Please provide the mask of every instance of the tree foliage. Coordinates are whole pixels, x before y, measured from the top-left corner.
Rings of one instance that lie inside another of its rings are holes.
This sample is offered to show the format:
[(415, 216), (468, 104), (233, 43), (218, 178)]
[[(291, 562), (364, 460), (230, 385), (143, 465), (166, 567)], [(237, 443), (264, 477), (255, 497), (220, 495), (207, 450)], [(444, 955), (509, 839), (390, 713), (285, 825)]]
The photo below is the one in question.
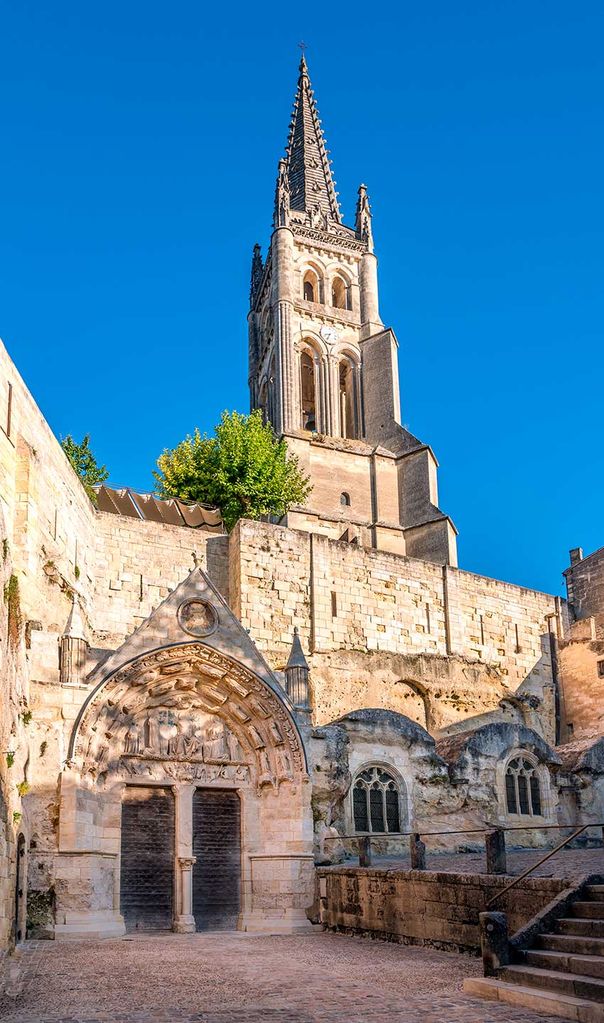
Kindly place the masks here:
[(109, 477), (109, 473), (105, 466), (100, 466), (90, 448), (90, 435), (85, 435), (80, 443), (76, 442), (70, 434), (61, 441), (61, 446), (74, 470), (80, 479), (90, 499), (96, 504), (96, 495), (94, 487), (104, 482)]
[(286, 441), (276, 439), (270, 425), (264, 423), (260, 409), (249, 414), (223, 412), (213, 438), (200, 434), (198, 428), (171, 450), (166, 449), (157, 460), (159, 472), (154, 472), (158, 495), (163, 498), (178, 498), (184, 501), (209, 503), (218, 507), (229, 531), (241, 517), (256, 519), (266, 515), (284, 515), (293, 504), (302, 503), (311, 491), (310, 482), (300, 469), (296, 456), (288, 455)]

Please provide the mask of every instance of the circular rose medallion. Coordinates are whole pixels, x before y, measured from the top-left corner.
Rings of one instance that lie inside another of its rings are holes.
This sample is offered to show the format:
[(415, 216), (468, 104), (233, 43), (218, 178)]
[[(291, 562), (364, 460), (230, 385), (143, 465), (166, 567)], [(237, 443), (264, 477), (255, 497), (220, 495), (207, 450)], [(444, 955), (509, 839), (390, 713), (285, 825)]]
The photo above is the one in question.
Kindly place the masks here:
[(191, 600), (182, 604), (178, 610), (178, 620), (182, 628), (191, 635), (197, 637), (205, 637), (214, 631), (217, 625), (217, 613), (211, 605), (201, 600)]

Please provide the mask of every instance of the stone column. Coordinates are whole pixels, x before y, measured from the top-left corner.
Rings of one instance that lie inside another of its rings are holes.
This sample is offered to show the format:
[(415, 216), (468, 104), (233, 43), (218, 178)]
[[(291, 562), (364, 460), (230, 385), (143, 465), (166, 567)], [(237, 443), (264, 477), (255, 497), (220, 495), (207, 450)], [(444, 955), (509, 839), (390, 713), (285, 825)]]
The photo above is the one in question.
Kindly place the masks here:
[(195, 932), (196, 928), (195, 921), (193, 914), (192, 895), (192, 869), (196, 861), (196, 857), (178, 857), (178, 864), (180, 872), (180, 901), (179, 912), (176, 916), (174, 921), (173, 930), (178, 933), (188, 933)]
[(173, 931), (180, 933), (195, 932), (195, 922), (192, 913), (192, 867), (196, 861), (193, 855), (192, 838), (192, 805), (194, 786), (187, 784), (175, 788), (176, 842), (176, 903), (173, 926)]

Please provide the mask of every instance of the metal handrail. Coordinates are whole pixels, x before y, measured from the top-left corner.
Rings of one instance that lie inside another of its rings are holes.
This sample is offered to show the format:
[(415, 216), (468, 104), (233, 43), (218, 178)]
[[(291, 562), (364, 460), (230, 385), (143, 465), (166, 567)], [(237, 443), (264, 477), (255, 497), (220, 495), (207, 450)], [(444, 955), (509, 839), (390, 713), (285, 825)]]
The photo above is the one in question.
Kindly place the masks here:
[[(361, 834), (357, 833), (350, 835), (325, 836), (324, 841), (332, 841), (371, 838), (381, 839), (388, 838), (410, 837), (414, 835), (421, 837), (433, 837), (447, 835), (474, 834), (476, 833), (485, 834), (496, 830), (505, 832), (524, 831), (558, 830), (577, 826), (572, 824), (528, 825), (519, 825), (508, 827), (494, 823), (486, 827), (448, 831), (427, 832), (415, 830), (404, 832), (366, 832)], [(604, 827), (604, 821), (593, 821), (581, 826), (579, 833), (591, 827)], [(563, 844), (575, 837), (571, 835)]]
[(486, 902), (486, 910), (502, 896), (512, 889), (521, 881), (541, 865), (552, 857), (562, 848), (588, 828), (591, 824), (585, 824), (557, 845), (554, 849), (550, 851), (536, 863), (519, 875), (491, 898)]

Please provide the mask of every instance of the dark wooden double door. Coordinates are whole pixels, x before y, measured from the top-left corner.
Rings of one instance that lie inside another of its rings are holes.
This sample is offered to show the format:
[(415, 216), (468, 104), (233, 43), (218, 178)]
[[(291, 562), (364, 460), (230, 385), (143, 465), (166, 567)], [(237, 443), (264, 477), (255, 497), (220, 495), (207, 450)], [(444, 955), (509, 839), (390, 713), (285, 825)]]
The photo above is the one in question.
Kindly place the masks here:
[[(170, 788), (129, 786), (125, 790), (122, 806), (122, 822), (120, 908), (128, 931), (169, 930), (172, 926), (175, 910), (174, 900), (175, 880), (175, 825), (174, 796)], [(240, 909), (241, 866), (240, 803), (237, 793), (229, 790), (196, 789), (193, 796), (192, 816), (193, 852), (196, 862), (193, 868), (193, 912), (197, 930), (234, 929)]]

